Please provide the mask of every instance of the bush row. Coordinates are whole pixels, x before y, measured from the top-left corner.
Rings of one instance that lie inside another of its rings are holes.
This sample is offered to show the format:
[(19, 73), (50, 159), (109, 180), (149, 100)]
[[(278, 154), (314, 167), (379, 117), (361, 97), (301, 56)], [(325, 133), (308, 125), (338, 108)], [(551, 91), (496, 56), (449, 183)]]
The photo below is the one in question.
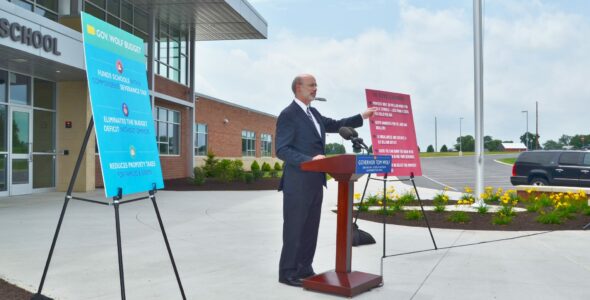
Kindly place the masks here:
[(280, 171), (282, 171), (282, 165), (277, 162), (272, 168), (270, 164), (264, 162), (261, 167), (257, 161), (253, 161), (250, 167), (251, 171), (245, 171), (243, 167), (243, 161), (238, 159), (234, 160), (226, 159), (216, 159), (213, 153), (209, 152), (205, 161), (205, 165), (202, 167), (194, 167), (194, 183), (201, 186), (206, 180), (208, 178), (213, 178), (225, 182), (243, 181), (241, 182), (251, 183), (267, 174), (274, 178), (278, 177)]

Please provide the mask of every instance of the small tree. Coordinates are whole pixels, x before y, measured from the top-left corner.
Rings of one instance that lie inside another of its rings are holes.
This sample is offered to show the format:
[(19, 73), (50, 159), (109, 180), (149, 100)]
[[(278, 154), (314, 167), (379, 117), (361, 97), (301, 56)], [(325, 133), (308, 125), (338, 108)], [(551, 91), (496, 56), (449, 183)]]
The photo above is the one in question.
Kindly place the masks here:
[(427, 152), (434, 152), (434, 147), (431, 145), (430, 144), (427, 148)]
[(262, 170), (261, 172), (260, 166), (256, 160), (255, 159), (252, 163), (250, 168), (252, 173), (253, 174), (255, 179), (258, 179), (262, 177)]
[(446, 144), (443, 144), (443, 145), (440, 150), (440, 152), (448, 152), (448, 148), (447, 148)]
[(252, 172), (256, 171), (260, 171), (260, 166), (256, 160), (254, 160), (251, 164), (250, 168)]
[(206, 177), (210, 178), (212, 177), (216, 177), (215, 170), (215, 168), (218, 162), (218, 159), (215, 159), (215, 154), (211, 151), (210, 150), (207, 154), (207, 158), (205, 160), (205, 164), (203, 168)]
[(278, 171), (282, 171), (282, 167), (281, 164), (280, 164), (277, 162), (275, 162), (274, 166), (274, 170)]
[(279, 174), (279, 173), (282, 169), (281, 170), (281, 165), (277, 162), (275, 162), (274, 166), (270, 172), (270, 176), (273, 178), (277, 178)]
[(557, 150), (562, 149), (562, 148), (564, 145), (560, 143), (553, 140), (547, 140), (543, 145), (544, 149), (547, 150)]
[(337, 143), (330, 143), (325, 145), (325, 152), (327, 155), (334, 154), (342, 154), (346, 153), (345, 147), (341, 144)]
[(266, 162), (265, 161), (262, 165), (261, 170), (264, 172), (270, 172), (272, 168), (271, 168), (270, 164), (269, 164)]

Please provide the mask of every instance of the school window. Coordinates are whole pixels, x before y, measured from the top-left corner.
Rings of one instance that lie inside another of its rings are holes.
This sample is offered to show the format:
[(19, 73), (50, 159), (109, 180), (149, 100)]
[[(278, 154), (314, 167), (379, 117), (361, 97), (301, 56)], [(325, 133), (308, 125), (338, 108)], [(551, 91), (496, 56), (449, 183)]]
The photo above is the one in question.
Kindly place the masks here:
[(269, 134), (261, 134), (261, 156), (264, 157), (271, 157), (272, 155), (272, 136)]
[(124, 0), (86, 0), (84, 3), (83, 11), (114, 26), (122, 29), (140, 38), (144, 41), (144, 55), (147, 62), (148, 30), (149, 19), (147, 11), (133, 5), (129, 2)]
[(207, 124), (202, 124), (198, 123), (196, 124), (195, 125), (195, 136), (194, 155), (197, 156), (203, 156), (207, 155), (207, 143), (208, 143), (207, 139), (208, 129)]
[(188, 59), (187, 60), (189, 43), (187, 43), (188, 35), (188, 31), (182, 29), (174, 24), (170, 24), (158, 19), (156, 23), (156, 30), (154, 50), (155, 61), (154, 64), (154, 71), (159, 75), (188, 86)]
[(54, 21), (58, 21), (58, 14), (59, 0), (10, 0), (8, 1), (29, 11), (32, 11), (37, 14), (47, 18)]
[(160, 155), (176, 155), (180, 154), (180, 112), (160, 107), (157, 107), (156, 129), (157, 131), (157, 142)]
[(243, 130), (242, 133), (242, 155), (245, 156), (249, 156), (254, 157), (256, 156), (255, 143), (256, 137), (255, 139), (256, 134), (252, 131)]

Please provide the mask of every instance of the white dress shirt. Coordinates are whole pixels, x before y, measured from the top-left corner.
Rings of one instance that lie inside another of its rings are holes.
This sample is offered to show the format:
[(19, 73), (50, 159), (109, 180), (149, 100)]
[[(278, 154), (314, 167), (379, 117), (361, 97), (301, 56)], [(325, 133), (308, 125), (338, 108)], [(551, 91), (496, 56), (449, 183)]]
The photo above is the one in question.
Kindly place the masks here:
[[(309, 106), (304, 104), (303, 102), (296, 98), (294, 98), (295, 104), (296, 102), (307, 116), (307, 110), (309, 107)], [(318, 122), (313, 114), (310, 109), (310, 111), (311, 117), (318, 133), (321, 137), (321, 131), (320, 126)]]

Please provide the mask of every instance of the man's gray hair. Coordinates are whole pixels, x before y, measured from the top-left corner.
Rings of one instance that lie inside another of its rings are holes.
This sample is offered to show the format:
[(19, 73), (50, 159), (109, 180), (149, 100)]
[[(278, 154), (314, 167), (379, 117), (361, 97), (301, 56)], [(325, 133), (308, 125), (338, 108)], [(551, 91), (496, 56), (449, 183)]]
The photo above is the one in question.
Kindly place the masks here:
[(302, 81), (302, 76), (297, 76), (293, 79), (292, 86), (292, 90), (295, 95), (296, 93), (296, 87), (299, 83), (300, 85)]

